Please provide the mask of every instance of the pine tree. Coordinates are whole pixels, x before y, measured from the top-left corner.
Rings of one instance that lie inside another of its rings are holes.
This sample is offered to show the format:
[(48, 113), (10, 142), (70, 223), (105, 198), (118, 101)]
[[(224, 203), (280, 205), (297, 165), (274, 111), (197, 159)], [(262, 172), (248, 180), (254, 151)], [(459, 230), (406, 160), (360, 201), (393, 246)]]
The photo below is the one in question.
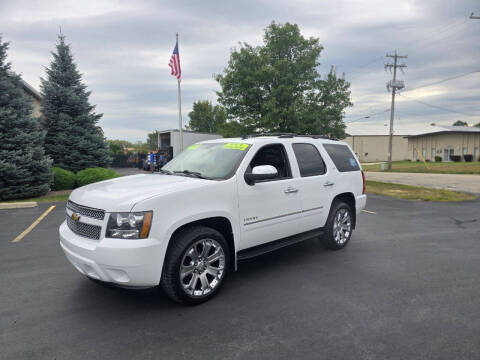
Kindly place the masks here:
[(20, 76), (11, 71), (11, 64), (6, 61), (9, 42), (3, 42), (0, 35), (0, 200), (6, 200), (33, 197), (43, 195), (49, 191), (52, 178), (50, 170), (51, 161), (44, 153), (43, 144), (45, 133), (41, 130), (39, 121), (32, 116), (32, 103), (23, 90)]
[(45, 118), (44, 125), (47, 131), (45, 139), (45, 151), (54, 160), (54, 165), (72, 171), (77, 171), (91, 167), (104, 167), (109, 165), (110, 161), (108, 146), (101, 129), (97, 124), (103, 114), (96, 114), (95, 106), (90, 104), (89, 99), (91, 92), (87, 90), (87, 86), (82, 81), (82, 76), (78, 70), (70, 50), (70, 46), (65, 43), (65, 38), (61, 33), (56, 48), (56, 53), (52, 52), (53, 58), (50, 67), (46, 69), (47, 79), (41, 79), (42, 83), (41, 87), (43, 98), (42, 105)]

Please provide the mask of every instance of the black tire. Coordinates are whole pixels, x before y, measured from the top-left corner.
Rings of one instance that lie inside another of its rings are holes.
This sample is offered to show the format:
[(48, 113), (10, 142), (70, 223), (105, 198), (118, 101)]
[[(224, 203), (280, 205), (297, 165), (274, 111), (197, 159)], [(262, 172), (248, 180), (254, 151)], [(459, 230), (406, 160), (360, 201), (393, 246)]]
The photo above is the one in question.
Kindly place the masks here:
[[(322, 238), (322, 242), (325, 247), (332, 250), (339, 250), (345, 247), (348, 243), (351, 237), (353, 229), (353, 211), (349, 205), (342, 201), (337, 200), (332, 204), (331, 208), (326, 224), (325, 228), (325, 232)], [(342, 239), (336, 239), (335, 232), (335, 218), (340, 214), (344, 214), (342, 213), (347, 212), (350, 220), (350, 229), (347, 236)]]
[[(226, 279), (229, 267), (230, 254), (230, 250), (227, 242), (222, 234), (216, 230), (208, 227), (200, 226), (196, 226), (182, 230), (172, 238), (164, 263), (161, 280), (160, 283), (164, 291), (169, 298), (176, 302), (187, 305), (194, 305), (202, 303), (212, 298), (219, 291)], [(185, 289), (180, 279), (180, 272), (182, 261), (187, 254), (187, 250), (191, 250), (192, 246), (202, 240), (213, 241), (222, 248), (224, 256), (223, 271), (221, 276), (210, 291), (206, 294), (198, 295), (189, 294)]]

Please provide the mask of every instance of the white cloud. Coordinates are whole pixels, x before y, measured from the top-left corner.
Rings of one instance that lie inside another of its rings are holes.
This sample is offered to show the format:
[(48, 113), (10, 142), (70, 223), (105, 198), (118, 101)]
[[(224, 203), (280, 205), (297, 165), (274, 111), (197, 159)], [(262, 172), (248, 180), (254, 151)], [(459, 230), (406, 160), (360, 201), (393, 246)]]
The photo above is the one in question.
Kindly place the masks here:
[[(50, 53), (54, 48), (59, 24), (71, 45), (76, 63), (92, 93), (91, 100), (104, 115), (101, 122), (107, 136), (135, 140), (143, 139), (148, 131), (177, 127), (177, 85), (167, 66), (175, 41), (175, 32), (180, 32), (180, 52), (183, 73), (182, 86), (182, 111), (185, 124), (194, 101), (204, 99), (215, 102), (219, 87), (212, 74), (223, 72), (232, 50), (240, 40), (256, 46), (262, 42), (263, 30), (272, 21), (297, 23), (305, 36), (319, 37), (323, 47), (320, 71), (325, 74), (333, 64), (339, 73), (345, 72), (347, 80), (351, 80), (353, 107), (347, 110), (347, 121), (371, 114), (380, 113), (362, 121), (387, 121), (389, 114), (381, 111), (390, 107), (390, 96), (384, 86), (391, 76), (383, 71), (384, 54), (396, 50), (409, 55), (405, 74), (398, 74), (405, 81), (407, 90), (473, 70), (478, 70), (479, 48), (471, 45), (477, 41), (480, 22), (467, 19), (474, 3), (469, 0), (451, 2), (447, 0), (403, 1), (393, 4), (382, 0), (276, 1), (244, 1), (172, 2), (104, 0), (64, 1), (19, 0), (0, 2), (0, 21), (4, 40), (11, 41), (9, 56), (15, 71), (22, 73), (25, 80), (37, 88), (51, 57)], [(410, 97), (458, 111), (479, 114), (478, 74), (405, 93)], [(400, 122), (424, 122), (449, 123), (462, 117), (399, 97), (397, 114)], [(473, 122), (475, 118), (464, 119)]]
[(118, 12), (130, 12), (139, 8), (134, 5), (139, 3), (132, 1), (108, 0), (86, 0), (78, 1), (74, 0), (48, 1), (35, 0), (31, 1), (25, 0), (17, 0), (3, 5), (3, 10), (8, 12), (10, 20), (16, 22), (24, 22), (26, 18), (30, 22), (35, 22), (72, 19), (93, 17)]

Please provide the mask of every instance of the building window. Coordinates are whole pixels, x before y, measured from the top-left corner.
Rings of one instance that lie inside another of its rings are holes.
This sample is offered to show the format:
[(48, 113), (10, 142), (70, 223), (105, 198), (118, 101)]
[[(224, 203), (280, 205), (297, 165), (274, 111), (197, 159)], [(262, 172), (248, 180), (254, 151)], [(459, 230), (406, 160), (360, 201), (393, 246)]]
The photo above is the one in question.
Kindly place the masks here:
[(415, 148), (413, 148), (413, 160), (416, 160), (417, 158), (417, 149)]
[(480, 148), (476, 147), (474, 149), (474, 161), (480, 161), (479, 156), (479, 149)]
[(426, 157), (426, 148), (422, 148), (422, 157), (424, 161)]
[(463, 147), (463, 155), (466, 155), (467, 153), (467, 147)]
[(431, 148), (431, 160), (434, 160), (436, 155), (436, 151), (435, 148)]

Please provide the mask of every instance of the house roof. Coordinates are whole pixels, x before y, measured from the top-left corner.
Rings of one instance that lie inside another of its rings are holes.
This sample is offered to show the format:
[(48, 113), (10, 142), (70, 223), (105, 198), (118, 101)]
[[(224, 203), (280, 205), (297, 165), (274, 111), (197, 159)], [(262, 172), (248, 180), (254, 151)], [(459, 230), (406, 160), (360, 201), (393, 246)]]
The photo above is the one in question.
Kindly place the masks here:
[(435, 128), (423, 133), (407, 135), (409, 137), (419, 136), (432, 134), (449, 133), (480, 133), (480, 129), (479, 127), (457, 126), (431, 126)]
[(39, 92), (35, 89), (32, 86), (22, 79), (21, 78), (21, 83), (24, 90), (24, 91), (28, 93), (32, 96), (39, 101), (41, 101), (42, 98)]
[[(32, 96), (39, 101), (41, 101), (42, 98), (40, 93), (34, 88), (29, 84), (21, 78), (20, 77), (20, 81), (23, 88), (25, 92), (26, 92)], [(16, 75), (15, 73), (11, 71), (7, 71), (7, 74), (13, 76), (11, 75)]]
[[(418, 136), (437, 133), (480, 133), (480, 128), (476, 127), (460, 126), (450, 126), (430, 124), (432, 125), (424, 124), (404, 124), (400, 125), (394, 125), (394, 136)], [(351, 136), (382, 136), (389, 135), (389, 128), (388, 124), (379, 124), (357, 123), (347, 124), (346, 133)]]

